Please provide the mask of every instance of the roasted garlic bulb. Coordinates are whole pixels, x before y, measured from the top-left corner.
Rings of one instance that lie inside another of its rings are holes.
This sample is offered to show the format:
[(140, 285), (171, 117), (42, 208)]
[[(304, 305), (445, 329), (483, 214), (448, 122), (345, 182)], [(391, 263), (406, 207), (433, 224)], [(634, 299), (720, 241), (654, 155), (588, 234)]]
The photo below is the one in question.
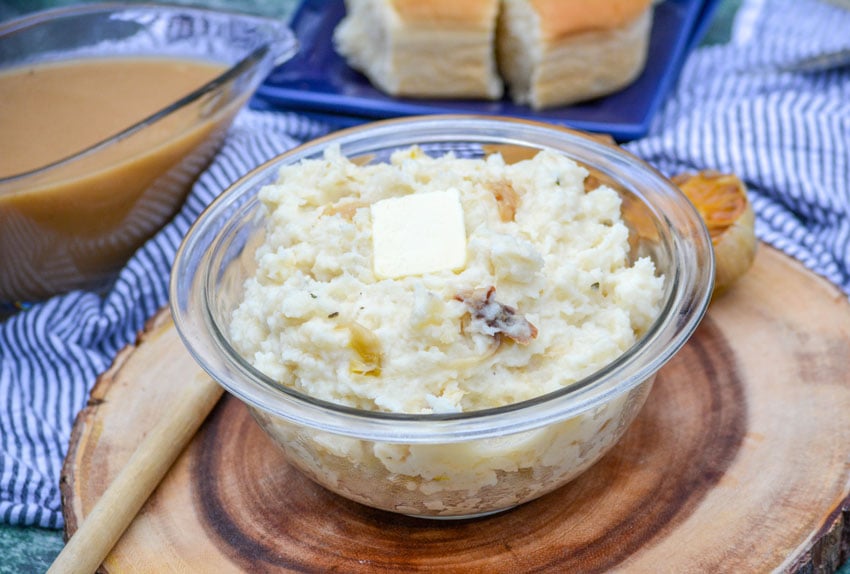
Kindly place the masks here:
[(681, 174), (672, 178), (673, 183), (677, 185), (694, 204), (704, 221), (710, 234), (714, 248), (716, 261), (715, 296), (721, 294), (746, 273), (753, 263), (757, 246), (757, 242), (754, 231), (754, 214), (747, 196), (746, 186), (737, 176), (710, 171), (702, 171), (695, 174)]

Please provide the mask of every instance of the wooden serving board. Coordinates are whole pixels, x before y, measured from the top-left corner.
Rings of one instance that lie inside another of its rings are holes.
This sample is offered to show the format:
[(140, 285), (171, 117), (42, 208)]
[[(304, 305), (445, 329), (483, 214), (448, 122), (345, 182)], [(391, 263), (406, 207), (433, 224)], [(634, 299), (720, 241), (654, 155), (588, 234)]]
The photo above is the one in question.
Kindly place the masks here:
[[(104, 572), (412, 572), (602, 572), (832, 572), (847, 558), (850, 488), (850, 303), (838, 290), (777, 251), (761, 245), (754, 268), (730, 293), (715, 301), (694, 337), (661, 372), (645, 407), (620, 443), (599, 463), (566, 487), (511, 511), (475, 521), (428, 521), (373, 510), (332, 495), (294, 471), (237, 400), (223, 399), (103, 565)], [(61, 481), (68, 535), (73, 532), (165, 405), (198, 370), (181, 344), (168, 315), (163, 312), (151, 322), (136, 344), (123, 351), (92, 392), (90, 402), (77, 421)]]

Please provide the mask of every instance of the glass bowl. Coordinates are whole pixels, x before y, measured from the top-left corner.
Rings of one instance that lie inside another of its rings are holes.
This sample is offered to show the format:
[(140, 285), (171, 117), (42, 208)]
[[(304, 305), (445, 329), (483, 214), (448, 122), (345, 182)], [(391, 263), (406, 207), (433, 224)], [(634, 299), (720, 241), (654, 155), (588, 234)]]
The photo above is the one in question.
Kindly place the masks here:
[[(101, 289), (108, 284), (132, 253), (178, 211), (195, 177), (203, 170), (221, 143), (232, 118), (274, 66), (291, 57), (297, 47), (294, 37), (284, 23), (271, 19), (194, 8), (148, 4), (89, 4), (41, 12), (0, 25), (0, 75), (36, 66), (95, 60), (101, 62), (118, 58), (193, 61), (216, 67), (194, 89), (140, 120), (82, 150), (76, 150), (50, 164), (15, 170), (15, 163), (0, 172), (0, 304), (39, 300), (74, 289)], [(34, 132), (32, 138), (55, 138), (63, 128), (50, 125)], [(98, 116), (86, 119), (86, 125), (99, 123)], [(80, 87), (72, 83), (66, 93)], [(122, 102), (104, 108), (120, 108)], [(8, 146), (23, 143), (7, 141)]]
[[(288, 462), (328, 489), (357, 502), (392, 512), (431, 518), (469, 518), (505, 510), (556, 489), (586, 470), (617, 442), (643, 405), (658, 370), (681, 348), (703, 317), (711, 297), (715, 265), (709, 235), (693, 206), (675, 186), (644, 163), (616, 147), (561, 127), (513, 119), (478, 116), (428, 116), (378, 122), (336, 133), (298, 147), (253, 171), (220, 196), (191, 228), (176, 257), (171, 284), (171, 305), (176, 327), (194, 359), (229, 392), (246, 404), (267, 434), (284, 449)], [(318, 400), (280, 384), (258, 371), (237, 353), (227, 332), (231, 316), (243, 295), (243, 283), (255, 271), (254, 253), (265, 235), (265, 208), (256, 196), (262, 186), (275, 181), (279, 168), (320, 156), (332, 145), (357, 163), (386, 161), (390, 152), (415, 144), (426, 150), (457, 149), (466, 156), (485, 156), (498, 150), (509, 163), (545, 148), (572, 158), (617, 191), (622, 200), (622, 215), (629, 229), (630, 258), (649, 256), (664, 279), (661, 313), (634, 346), (595, 373), (552, 393), (501, 407), (460, 413), (404, 414), (362, 410)]]

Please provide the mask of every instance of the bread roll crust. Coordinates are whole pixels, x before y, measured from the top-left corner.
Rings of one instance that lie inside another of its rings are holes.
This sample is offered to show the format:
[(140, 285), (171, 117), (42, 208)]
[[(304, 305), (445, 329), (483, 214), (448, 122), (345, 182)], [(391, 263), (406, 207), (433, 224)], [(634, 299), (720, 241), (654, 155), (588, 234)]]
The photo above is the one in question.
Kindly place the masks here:
[(633, 23), (651, 4), (653, 0), (527, 0), (539, 17), (541, 38), (548, 41), (557, 41), (573, 34), (597, 30), (610, 30), (623, 28)]
[(498, 11), (498, 2), (487, 0), (390, 0), (390, 4), (401, 21), (408, 25), (467, 27), (483, 29), (492, 29)]

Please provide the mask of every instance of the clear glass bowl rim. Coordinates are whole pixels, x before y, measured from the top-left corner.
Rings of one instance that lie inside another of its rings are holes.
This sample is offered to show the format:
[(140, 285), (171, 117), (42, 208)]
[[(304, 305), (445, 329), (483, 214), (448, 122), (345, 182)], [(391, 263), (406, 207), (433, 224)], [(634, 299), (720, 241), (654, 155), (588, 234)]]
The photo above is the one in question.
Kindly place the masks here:
[[(250, 406), (299, 425), (354, 438), (399, 443), (446, 443), (503, 436), (539, 428), (577, 415), (621, 395), (651, 378), (689, 339), (707, 311), (713, 288), (715, 269), (710, 235), (696, 209), (678, 188), (649, 165), (624, 150), (562, 126), (515, 118), (477, 115), (428, 115), (378, 121), (341, 130), (305, 143), (253, 169), (212, 202), (191, 227), (178, 250), (172, 270), (170, 289), (171, 312), (179, 335), (196, 362), (226, 390)], [(218, 233), (257, 204), (256, 192), (272, 171), (275, 175), (280, 167), (314, 155), (330, 145), (351, 146), (344, 155), (358, 155), (377, 149), (447, 141), (509, 144), (553, 149), (594, 167), (604, 161), (617, 172), (618, 180), (641, 189), (639, 183), (673, 201), (662, 217), (675, 271), (670, 296), (652, 327), (632, 348), (604, 368), (570, 386), (526, 401), (500, 407), (454, 414), (404, 414), (362, 410), (319, 400), (279, 384), (254, 368), (231, 347), (211, 313), (208, 302), (214, 297), (213, 256), (223, 237)], [(228, 220), (222, 220), (222, 213), (229, 213)], [(578, 156), (572, 146), (583, 151)]]
[(95, 153), (114, 142), (138, 132), (190, 104), (197, 101), (263, 60), (268, 59), (269, 69), (284, 62), (293, 56), (298, 48), (298, 42), (286, 23), (267, 17), (188, 5), (143, 2), (133, 3), (101, 2), (50, 8), (22, 16), (0, 24), (0, 43), (5, 36), (62, 19), (101, 13), (151, 11), (176, 11), (195, 14), (213, 14), (257, 23), (264, 29), (266, 37), (263, 43), (214, 78), (185, 96), (121, 131), (87, 148), (47, 165), (28, 171), (0, 178), (0, 185), (35, 177)]

